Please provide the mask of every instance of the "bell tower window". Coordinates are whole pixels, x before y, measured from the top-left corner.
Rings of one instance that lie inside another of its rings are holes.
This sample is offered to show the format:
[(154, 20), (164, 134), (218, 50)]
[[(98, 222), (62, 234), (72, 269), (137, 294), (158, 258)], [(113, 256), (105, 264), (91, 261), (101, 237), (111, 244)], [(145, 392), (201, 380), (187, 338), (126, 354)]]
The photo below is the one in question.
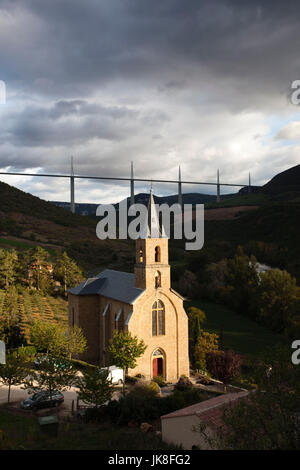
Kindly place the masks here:
[(155, 262), (160, 263), (161, 259), (161, 255), (160, 248), (161, 247), (157, 246), (155, 248)]
[(158, 270), (155, 274), (155, 288), (157, 288), (161, 287), (161, 274)]

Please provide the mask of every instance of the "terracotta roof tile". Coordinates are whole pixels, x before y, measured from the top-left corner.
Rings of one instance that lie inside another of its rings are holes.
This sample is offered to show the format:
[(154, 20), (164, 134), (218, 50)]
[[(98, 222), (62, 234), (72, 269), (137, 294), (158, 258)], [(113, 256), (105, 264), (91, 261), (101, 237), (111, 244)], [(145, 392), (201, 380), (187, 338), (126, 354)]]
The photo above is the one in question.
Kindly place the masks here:
[(168, 419), (178, 417), (196, 415), (200, 417), (207, 423), (211, 423), (216, 426), (219, 427), (223, 425), (222, 418), (224, 407), (227, 406), (235, 401), (248, 395), (248, 391), (241, 391), (243, 392), (223, 394), (219, 396), (196, 404), (182, 409), (177, 410), (171, 413), (161, 416), (161, 419)]

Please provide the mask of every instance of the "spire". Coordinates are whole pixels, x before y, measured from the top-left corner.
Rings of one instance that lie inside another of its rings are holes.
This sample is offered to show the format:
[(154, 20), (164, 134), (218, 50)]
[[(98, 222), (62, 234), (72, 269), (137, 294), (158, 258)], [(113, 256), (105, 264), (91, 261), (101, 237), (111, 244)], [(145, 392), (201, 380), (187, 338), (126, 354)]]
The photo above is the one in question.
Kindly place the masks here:
[(148, 218), (147, 233), (147, 237), (150, 238), (160, 238), (161, 236), (161, 231), (159, 221), (159, 217), (155, 207), (155, 203), (153, 195), (152, 188), (150, 190), (150, 194), (148, 204)]
[(178, 203), (182, 208), (182, 202), (183, 204), (182, 197), (182, 191), (181, 174), (181, 168), (179, 164), (179, 174), (178, 191)]
[(159, 216), (155, 204), (153, 193), (151, 187), (148, 203), (147, 218), (144, 225), (144, 232), (142, 238), (165, 238), (166, 236), (165, 232), (164, 227), (160, 228)]

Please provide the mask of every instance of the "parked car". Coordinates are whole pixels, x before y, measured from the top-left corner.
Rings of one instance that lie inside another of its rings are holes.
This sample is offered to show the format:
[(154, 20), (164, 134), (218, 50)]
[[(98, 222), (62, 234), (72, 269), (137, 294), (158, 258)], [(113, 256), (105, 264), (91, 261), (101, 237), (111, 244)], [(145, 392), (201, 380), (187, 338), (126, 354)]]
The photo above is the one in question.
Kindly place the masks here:
[(21, 407), (28, 410), (37, 409), (43, 408), (54, 407), (58, 406), (64, 402), (64, 397), (62, 393), (58, 391), (53, 391), (50, 397), (49, 392), (45, 391), (41, 391), (34, 394), (27, 399), (21, 402)]
[(108, 374), (108, 380), (112, 380), (112, 384), (119, 384), (119, 385), (123, 383), (123, 369), (119, 368), (115, 366), (111, 366), (107, 368), (103, 368), (103, 369), (105, 372), (108, 368), (109, 373)]

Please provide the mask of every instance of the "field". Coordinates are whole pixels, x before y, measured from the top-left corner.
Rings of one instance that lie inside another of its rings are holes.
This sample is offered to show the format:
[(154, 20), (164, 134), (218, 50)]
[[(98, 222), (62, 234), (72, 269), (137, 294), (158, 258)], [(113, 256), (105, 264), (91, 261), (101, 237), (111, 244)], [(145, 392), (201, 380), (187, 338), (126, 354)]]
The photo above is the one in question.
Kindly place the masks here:
[(131, 428), (119, 426), (110, 423), (96, 424), (82, 424), (67, 422), (59, 423), (58, 437), (51, 437), (41, 432), (36, 417), (29, 413), (27, 417), (23, 413), (4, 409), (4, 407), (0, 407), (0, 437), (1, 431), (5, 434), (0, 442), (0, 449), (21, 450), (121, 450), (145, 450), (174, 449), (175, 447), (170, 446), (162, 442), (160, 437), (153, 433), (142, 433), (139, 428)]
[(233, 312), (222, 305), (214, 304), (209, 302), (195, 301), (185, 303), (186, 310), (190, 306), (194, 306), (203, 310), (206, 314), (206, 320), (203, 327), (206, 331), (220, 335), (221, 331), (223, 336), (223, 347), (227, 349), (232, 349), (241, 354), (255, 356), (267, 348), (274, 346), (275, 344), (289, 342), (286, 338), (267, 329), (259, 325), (247, 318)]
[(55, 251), (47, 246), (44, 245), (46, 244), (35, 242), (27, 242), (21, 239), (17, 239), (16, 236), (14, 239), (10, 238), (5, 238), (1, 237), (0, 240), (0, 248), (10, 249), (14, 249), (20, 251), (32, 249), (39, 245), (39, 246), (43, 246), (44, 249), (49, 253), (51, 257), (54, 257), (56, 253)]
[[(58, 323), (58, 322), (67, 324), (67, 301), (60, 297), (42, 296), (35, 292), (31, 294), (24, 289), (18, 296), (17, 308), (21, 319), (21, 328), (27, 340), (28, 339), (30, 326), (33, 322), (39, 319), (47, 322)], [(0, 290), (0, 316), (2, 311), (5, 311), (6, 303), (6, 294), (4, 290)]]

